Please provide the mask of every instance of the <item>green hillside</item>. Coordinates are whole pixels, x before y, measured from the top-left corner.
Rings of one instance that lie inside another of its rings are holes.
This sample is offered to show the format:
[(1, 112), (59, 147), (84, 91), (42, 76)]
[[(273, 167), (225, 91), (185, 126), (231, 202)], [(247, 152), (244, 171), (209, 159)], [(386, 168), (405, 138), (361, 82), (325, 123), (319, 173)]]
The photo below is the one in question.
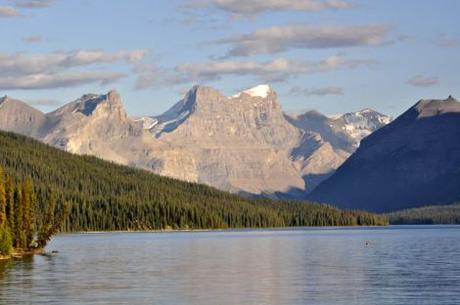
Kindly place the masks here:
[(387, 214), (389, 219), (392, 224), (460, 224), (460, 203), (456, 203), (449, 205), (444, 205), (428, 206), (417, 208), (398, 211), (391, 213)]
[[(324, 205), (294, 202), (282, 202), (267, 200), (249, 200), (199, 184), (189, 183), (159, 176), (148, 172), (114, 164), (94, 157), (74, 155), (51, 147), (29, 138), (10, 133), (0, 132), (0, 164), (8, 175), (23, 182), (28, 176), (32, 178), (39, 204), (47, 201), (50, 188), (58, 196), (58, 207), (67, 202), (70, 206), (70, 213), (64, 225), (65, 231), (125, 230), (186, 229), (297, 226), (360, 225), (379, 225), (386, 224), (386, 218), (365, 212), (343, 211)], [(43, 207), (39, 206), (38, 210), (43, 212)]]

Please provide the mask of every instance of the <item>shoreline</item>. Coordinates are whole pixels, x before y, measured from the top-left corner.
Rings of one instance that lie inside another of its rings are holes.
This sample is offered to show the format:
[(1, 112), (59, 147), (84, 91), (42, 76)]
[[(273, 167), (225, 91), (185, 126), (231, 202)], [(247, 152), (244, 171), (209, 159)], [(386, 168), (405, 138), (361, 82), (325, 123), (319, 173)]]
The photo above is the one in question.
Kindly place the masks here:
[(36, 249), (28, 251), (23, 251), (17, 252), (19, 251), (14, 251), (9, 255), (0, 255), (0, 261), (5, 260), (18, 258), (19, 259), (29, 256), (32, 256), (38, 254), (43, 254), (45, 253), (45, 249), (43, 248), (38, 248), (40, 249)]
[(216, 229), (187, 229), (165, 230), (124, 230), (102, 231), (85, 231), (63, 232), (58, 233), (58, 235), (69, 234), (99, 234), (122, 233), (192, 233), (215, 232), (238, 231), (247, 231), (251, 230), (256, 231), (265, 231), (270, 230), (274, 231), (289, 230), (301, 230), (305, 229), (314, 230), (318, 230), (325, 229), (323, 230), (334, 229), (347, 229), (374, 228), (372, 229), (395, 227), (426, 227), (449, 226), (460, 226), (459, 224), (386, 224), (388, 225), (365, 226), (315, 226), (293, 227), (278, 227), (256, 228), (238, 228)]

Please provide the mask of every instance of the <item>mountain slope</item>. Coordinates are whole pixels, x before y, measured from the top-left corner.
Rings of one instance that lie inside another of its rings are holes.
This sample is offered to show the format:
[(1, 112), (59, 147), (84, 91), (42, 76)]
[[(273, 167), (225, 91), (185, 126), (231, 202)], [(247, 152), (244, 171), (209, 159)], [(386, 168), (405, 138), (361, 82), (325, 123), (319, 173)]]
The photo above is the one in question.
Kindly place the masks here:
[(47, 121), (46, 115), (23, 102), (11, 98), (7, 96), (2, 97), (4, 98), (0, 98), (0, 130), (11, 131), (37, 138), (41, 137), (45, 127), (46, 127)]
[(460, 200), (460, 103), (451, 97), (445, 100), (421, 100), (393, 122), (365, 138), (358, 149), (337, 171), (334, 175), (317, 187), (310, 197), (316, 200), (332, 203), (340, 207), (365, 209), (375, 211), (390, 211), (399, 209), (416, 207), (428, 204), (439, 203), (448, 203)]
[(233, 227), (259, 227), (319, 225), (385, 224), (385, 218), (367, 213), (346, 212), (327, 206), (304, 203), (277, 202), (269, 200), (249, 200), (203, 185), (185, 182), (159, 176), (149, 172), (115, 164), (92, 157), (74, 155), (25, 137), (10, 133), (0, 132), (0, 164), (8, 174), (19, 181), (29, 176), (33, 179), (40, 202), (46, 202), (48, 192), (51, 188), (58, 197), (60, 203), (67, 200), (71, 207), (69, 217), (66, 221), (65, 228), (70, 231), (91, 230), (136, 230), (178, 228), (186, 229), (224, 228)]

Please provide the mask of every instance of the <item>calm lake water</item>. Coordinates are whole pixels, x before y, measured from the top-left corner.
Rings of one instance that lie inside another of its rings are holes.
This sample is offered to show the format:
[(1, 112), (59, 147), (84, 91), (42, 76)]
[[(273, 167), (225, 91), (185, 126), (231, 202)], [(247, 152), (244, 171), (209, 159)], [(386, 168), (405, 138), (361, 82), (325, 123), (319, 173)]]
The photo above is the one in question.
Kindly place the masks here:
[(416, 227), (303, 229), (285, 230), (258, 230), (182, 233), (132, 233), (70, 234), (57, 236), (46, 250), (59, 250), (58, 254), (0, 263), (0, 304), (168, 304), (175, 305), (186, 304), (215, 305), (238, 304), (402, 304), (460, 304), (460, 227), (448, 226), (431, 227), (415, 226)]

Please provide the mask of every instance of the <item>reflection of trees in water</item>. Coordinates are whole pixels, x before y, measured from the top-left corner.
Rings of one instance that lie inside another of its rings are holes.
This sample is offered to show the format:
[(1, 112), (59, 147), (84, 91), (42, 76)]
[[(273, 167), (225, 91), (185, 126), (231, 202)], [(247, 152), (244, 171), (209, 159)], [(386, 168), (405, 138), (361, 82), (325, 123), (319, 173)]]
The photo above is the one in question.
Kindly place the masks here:
[[(15, 283), (15, 285), (20, 285), (22, 289), (27, 289), (33, 287), (33, 276), (32, 276), (34, 268), (34, 256), (27, 256), (20, 259), (9, 259), (0, 261), (0, 296), (3, 295), (2, 290), (11, 288), (11, 283)], [(0, 301), (2, 301), (1, 296)]]
[(11, 260), (7, 259), (9, 260), (0, 260), (0, 282), (3, 282), (3, 280), (7, 271), (7, 270), (10, 266), (12, 264)]

